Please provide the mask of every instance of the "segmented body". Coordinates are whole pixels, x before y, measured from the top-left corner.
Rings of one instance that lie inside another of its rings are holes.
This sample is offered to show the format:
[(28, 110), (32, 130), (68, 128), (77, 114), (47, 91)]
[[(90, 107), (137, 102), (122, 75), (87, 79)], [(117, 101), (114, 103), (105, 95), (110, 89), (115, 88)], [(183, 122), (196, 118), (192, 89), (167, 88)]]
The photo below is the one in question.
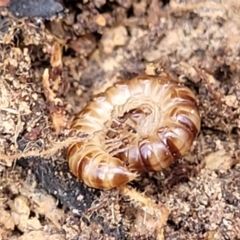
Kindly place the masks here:
[(179, 84), (168, 75), (163, 74), (159, 76), (142, 75), (127, 81), (122, 81), (107, 89), (105, 92), (98, 95), (80, 112), (76, 116), (70, 127), (75, 130), (87, 133), (92, 136), (90, 140), (83, 142), (76, 142), (68, 148), (68, 160), (71, 171), (88, 186), (101, 189), (109, 189), (120, 186), (136, 178), (138, 173), (150, 171), (159, 171), (169, 166), (176, 159), (185, 155), (189, 150), (196, 136), (200, 130), (200, 118), (194, 93), (188, 88)]

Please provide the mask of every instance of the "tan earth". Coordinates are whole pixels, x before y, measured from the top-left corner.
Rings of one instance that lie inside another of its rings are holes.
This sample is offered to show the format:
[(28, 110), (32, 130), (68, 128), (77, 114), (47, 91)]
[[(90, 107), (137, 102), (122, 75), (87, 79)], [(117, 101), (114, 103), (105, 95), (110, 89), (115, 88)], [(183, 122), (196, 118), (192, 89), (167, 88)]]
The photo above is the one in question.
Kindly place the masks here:
[[(236, 0), (172, 0), (168, 1), (154, 0), (106, 0), (64, 1), (63, 5), (64, 11), (58, 12), (60, 4), (55, 5), (56, 11), (47, 16), (19, 18), (14, 11), (17, 1), (0, 1), (0, 6), (11, 5), (1, 8), (0, 27), (0, 186), (0, 240), (64, 239), (71, 240), (111, 239), (122, 240), (129, 239), (186, 240), (240, 240), (240, 116), (240, 2)], [(122, 188), (109, 191), (101, 191), (88, 188), (70, 173), (66, 160), (65, 147), (75, 140), (76, 136), (69, 137), (69, 124), (74, 114), (81, 110), (94, 94), (101, 92), (120, 79), (128, 79), (139, 74), (157, 72), (161, 67), (178, 77), (179, 82), (191, 88), (197, 97), (202, 120), (200, 133), (188, 154), (163, 172), (143, 174), (137, 180)], [(33, 0), (27, 2), (31, 5)]]

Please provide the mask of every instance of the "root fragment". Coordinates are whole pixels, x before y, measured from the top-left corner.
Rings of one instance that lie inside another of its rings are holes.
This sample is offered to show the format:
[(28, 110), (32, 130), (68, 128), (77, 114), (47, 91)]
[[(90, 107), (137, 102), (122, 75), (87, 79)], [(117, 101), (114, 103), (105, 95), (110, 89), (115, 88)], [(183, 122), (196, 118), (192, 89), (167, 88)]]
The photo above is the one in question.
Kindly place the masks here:
[(128, 186), (124, 186), (120, 188), (120, 191), (122, 195), (128, 197), (135, 202), (140, 205), (146, 214), (149, 214), (157, 218), (157, 226), (155, 230), (156, 238), (158, 240), (164, 240), (164, 230), (163, 228), (167, 221), (168, 217), (170, 213), (168, 208), (162, 204), (161, 203), (157, 204), (155, 203), (149, 198), (138, 192), (132, 188)]

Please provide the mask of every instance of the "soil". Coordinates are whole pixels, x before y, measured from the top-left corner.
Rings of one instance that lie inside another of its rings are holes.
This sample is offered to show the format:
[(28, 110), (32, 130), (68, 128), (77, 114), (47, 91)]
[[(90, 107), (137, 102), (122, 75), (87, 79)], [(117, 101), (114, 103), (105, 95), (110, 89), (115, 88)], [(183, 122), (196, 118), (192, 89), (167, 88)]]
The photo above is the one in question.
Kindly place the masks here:
[[(79, 239), (158, 239), (235, 240), (240, 239), (240, 117), (240, 3), (236, 0), (194, 0), (172, 0), (168, 1), (154, 0), (85, 0), (45, 1), (5, 0), (0, 2), (1, 9), (0, 24), (0, 84), (0, 239), (20, 240), (35, 239), (65, 239), (70, 240)], [(201, 117), (201, 130), (188, 154), (169, 168), (161, 172), (144, 174), (124, 188), (104, 191), (89, 188), (71, 174), (68, 167), (65, 149), (77, 136), (69, 136), (69, 124), (74, 114), (81, 110), (94, 94), (101, 92), (120, 79), (130, 79), (134, 76), (147, 72), (157, 73), (162, 68), (177, 77), (181, 83), (192, 89), (197, 96)]]

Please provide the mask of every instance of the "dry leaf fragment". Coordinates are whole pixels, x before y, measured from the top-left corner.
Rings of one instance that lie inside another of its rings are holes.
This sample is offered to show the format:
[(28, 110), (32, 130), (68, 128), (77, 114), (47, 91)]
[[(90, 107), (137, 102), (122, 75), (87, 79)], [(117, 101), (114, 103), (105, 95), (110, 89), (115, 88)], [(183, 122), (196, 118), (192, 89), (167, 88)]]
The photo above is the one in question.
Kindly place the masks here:
[(13, 219), (8, 211), (2, 208), (0, 208), (1, 213), (0, 216), (0, 226), (5, 228), (7, 229), (14, 230), (15, 225)]
[(224, 96), (223, 100), (228, 107), (238, 108), (238, 103), (237, 96), (233, 95), (227, 95), (229, 96)]
[(221, 169), (226, 170), (230, 168), (231, 168), (232, 165), (235, 164), (236, 160), (233, 158), (232, 154), (229, 153), (224, 150), (218, 150), (218, 151), (211, 153), (204, 158), (204, 160), (206, 168), (213, 170), (217, 170)]
[(66, 115), (66, 111), (65, 108), (66, 106), (62, 100), (58, 96), (62, 94), (62, 89), (64, 89), (63, 84), (62, 77), (61, 79), (62, 69), (62, 51), (60, 45), (57, 43), (55, 43), (52, 49), (52, 53), (51, 60), (50, 60), (52, 68), (50, 72), (49, 73), (49, 69), (45, 69), (42, 78), (42, 82), (45, 96), (47, 100), (49, 107), (51, 117), (54, 129), (58, 133), (60, 132), (66, 127), (68, 119)]
[(60, 45), (57, 43), (55, 43), (52, 48), (52, 53), (50, 62), (52, 67), (55, 68), (53, 67), (57, 67), (61, 68), (62, 66), (62, 51)]
[(60, 224), (64, 218), (64, 211), (61, 209), (57, 208), (56, 200), (50, 195), (44, 192), (36, 190), (33, 185), (29, 184), (27, 181), (23, 183), (23, 186), (21, 190), (23, 195), (25, 195), (31, 198), (31, 204), (35, 207), (31, 210), (38, 214), (44, 215), (59, 229), (61, 229), (61, 224)]

